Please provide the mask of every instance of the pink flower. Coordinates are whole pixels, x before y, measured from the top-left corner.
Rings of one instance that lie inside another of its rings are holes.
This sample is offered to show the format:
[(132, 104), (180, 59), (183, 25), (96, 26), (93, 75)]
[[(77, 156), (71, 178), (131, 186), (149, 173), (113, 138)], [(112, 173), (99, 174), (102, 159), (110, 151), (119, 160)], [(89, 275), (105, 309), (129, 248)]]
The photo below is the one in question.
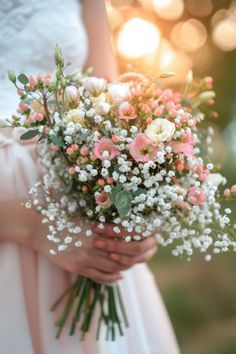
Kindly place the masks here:
[(234, 193), (236, 193), (236, 185), (233, 185), (231, 188), (231, 192)]
[(145, 133), (140, 133), (135, 137), (133, 141), (129, 146), (129, 151), (135, 161), (139, 162), (156, 161), (157, 157), (158, 147), (152, 144), (151, 140), (147, 137)]
[(111, 207), (111, 203), (108, 193), (107, 194), (104, 190), (100, 195), (96, 197), (96, 203), (102, 207), (103, 209), (104, 207), (104, 209), (109, 207), (110, 205)]
[(66, 94), (66, 97), (69, 103), (77, 102), (79, 98), (79, 92), (76, 87), (71, 85), (72, 86), (67, 86), (65, 90)]
[(38, 81), (36, 77), (32, 75), (30, 75), (28, 79), (29, 81), (30, 86), (33, 88), (37, 85)]
[(101, 138), (96, 144), (93, 151), (95, 156), (99, 159), (102, 160), (112, 160), (115, 156), (119, 155), (119, 151), (116, 149), (114, 144), (112, 140), (108, 138)]
[(201, 205), (199, 204), (204, 204), (205, 200), (206, 199), (205, 194), (200, 188), (194, 186), (190, 188), (188, 194), (188, 201), (193, 204), (195, 205), (196, 204)]
[(223, 196), (230, 196), (231, 192), (230, 189), (225, 189), (223, 194), (225, 195)]
[(137, 115), (135, 108), (130, 104), (126, 101), (126, 102), (121, 103), (119, 107), (118, 113), (118, 117), (121, 119), (130, 120), (134, 119), (138, 116)]
[(183, 143), (176, 141), (172, 141), (167, 144), (169, 146), (170, 146), (175, 154), (179, 154), (181, 153), (185, 155), (186, 156), (193, 156), (193, 148), (192, 144), (188, 143), (189, 142)]
[(20, 102), (18, 108), (19, 106), (19, 110), (22, 112), (25, 112), (29, 110), (29, 106), (26, 104), (22, 102)]
[(188, 202), (184, 201), (176, 200), (175, 203), (175, 205), (182, 209), (185, 209), (190, 210), (191, 208), (190, 204)]

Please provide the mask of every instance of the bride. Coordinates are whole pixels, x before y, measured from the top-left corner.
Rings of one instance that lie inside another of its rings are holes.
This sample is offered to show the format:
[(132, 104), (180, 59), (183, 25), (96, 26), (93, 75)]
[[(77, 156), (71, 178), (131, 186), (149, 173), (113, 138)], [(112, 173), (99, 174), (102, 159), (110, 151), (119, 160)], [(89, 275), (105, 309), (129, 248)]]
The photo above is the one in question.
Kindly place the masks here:
[[(117, 249), (117, 243), (113, 240), (108, 228), (104, 231), (103, 235), (95, 234), (93, 240), (84, 240), (82, 249), (67, 253), (51, 256), (48, 251), (49, 246), (45, 236), (46, 228), (41, 222), (40, 215), (21, 206), (21, 203), (27, 199), (27, 190), (38, 178), (39, 169), (34, 154), (34, 144), (23, 144), (17, 139), (17, 134), (2, 128), (0, 134), (0, 312), (0, 354), (152, 354), (175, 354), (179, 353), (174, 334), (161, 298), (155, 286), (154, 279), (146, 266), (140, 263), (146, 262), (156, 251), (156, 240), (152, 237), (138, 243), (121, 244)], [(62, 46), (66, 62), (72, 63), (72, 67), (93, 66), (95, 75), (115, 79), (116, 69), (110, 46), (104, 0), (86, 0), (82, 3), (77, 0), (30, 0), (2, 0), (0, 4), (0, 50), (2, 54), (0, 61), (0, 114), (1, 122), (17, 109), (17, 94), (7, 78), (7, 71), (11, 66), (18, 73), (24, 72), (30, 74), (46, 73), (53, 70), (53, 61), (51, 55), (57, 42)], [(73, 273), (81, 274), (100, 282), (109, 283), (119, 279), (130, 321), (130, 328), (126, 331), (126, 335), (115, 342), (96, 341), (93, 325), (84, 343), (79, 341), (77, 336), (69, 337), (66, 328), (60, 339), (56, 341), (54, 322), (58, 315), (49, 311), (50, 307), (71, 281)]]

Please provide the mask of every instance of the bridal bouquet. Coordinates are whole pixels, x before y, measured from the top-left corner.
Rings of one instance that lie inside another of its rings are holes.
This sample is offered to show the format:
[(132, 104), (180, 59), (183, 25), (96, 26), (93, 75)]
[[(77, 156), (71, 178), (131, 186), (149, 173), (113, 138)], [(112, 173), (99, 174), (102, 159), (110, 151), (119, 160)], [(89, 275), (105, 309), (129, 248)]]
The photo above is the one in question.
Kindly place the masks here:
[[(102, 229), (105, 223), (110, 223), (117, 234), (117, 242), (136, 242), (155, 233), (160, 245), (172, 245), (172, 255), (190, 257), (196, 249), (204, 254), (206, 260), (211, 260), (211, 254), (236, 250), (235, 227), (230, 220), (231, 209), (221, 207), (220, 200), (228, 200), (236, 196), (236, 185), (220, 193), (220, 185), (226, 183), (225, 179), (208, 159), (213, 132), (212, 128), (201, 128), (202, 122), (211, 111), (214, 95), (210, 76), (194, 82), (189, 75), (184, 94), (162, 86), (161, 81), (171, 74), (161, 74), (157, 81), (150, 80), (138, 73), (128, 73), (121, 75), (117, 82), (109, 82), (102, 78), (92, 77), (79, 71), (66, 75), (64, 62), (59, 46), (54, 53), (56, 68), (54, 75), (27, 76), (23, 74), (16, 77), (13, 71), (9, 71), (9, 77), (16, 87), (20, 98), (18, 113), (8, 120), (10, 127), (21, 127), (23, 140), (38, 137), (37, 151), (45, 170), (43, 178), (31, 188), (32, 199), (25, 206), (34, 207), (43, 215), (43, 222), (48, 224), (48, 239), (51, 243), (51, 254), (65, 251), (72, 247), (83, 247), (83, 237), (91, 237), (94, 222)], [(117, 330), (123, 336), (123, 326), (129, 326), (118, 285), (102, 285), (79, 275), (77, 280), (57, 302), (54, 308), (67, 296), (66, 307), (57, 323), (59, 337), (69, 315), (73, 311), (70, 334), (74, 333), (79, 322), (82, 335), (88, 332), (95, 308), (99, 307), (98, 339), (101, 323), (105, 323), (108, 338), (114, 340)], [(73, 221), (80, 220), (80, 226)]]

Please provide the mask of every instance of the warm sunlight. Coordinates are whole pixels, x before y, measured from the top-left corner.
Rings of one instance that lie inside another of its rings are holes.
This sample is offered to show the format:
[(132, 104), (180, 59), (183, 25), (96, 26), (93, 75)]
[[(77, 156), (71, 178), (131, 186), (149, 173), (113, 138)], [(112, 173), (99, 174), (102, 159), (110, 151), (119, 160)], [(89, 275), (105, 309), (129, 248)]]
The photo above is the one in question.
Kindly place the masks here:
[(133, 57), (133, 58), (142, 56), (151, 53), (155, 52), (158, 47), (160, 40), (160, 33), (157, 27), (152, 23), (147, 21), (140, 18), (133, 18), (126, 23), (120, 33), (118, 37), (118, 49), (121, 54), (128, 57)]

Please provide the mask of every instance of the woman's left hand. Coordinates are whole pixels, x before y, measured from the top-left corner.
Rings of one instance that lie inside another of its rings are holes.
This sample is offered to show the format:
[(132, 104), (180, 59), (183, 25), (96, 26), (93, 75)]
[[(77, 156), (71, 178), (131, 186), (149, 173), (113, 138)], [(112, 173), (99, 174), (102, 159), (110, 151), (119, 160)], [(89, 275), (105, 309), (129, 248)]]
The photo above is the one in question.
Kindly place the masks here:
[(115, 233), (113, 229), (114, 225), (106, 224), (102, 230), (97, 226), (94, 227), (93, 231), (100, 235), (99, 240), (94, 237), (94, 247), (101, 249), (108, 252), (108, 257), (113, 260), (125, 266), (131, 267), (138, 263), (143, 263), (148, 261), (155, 253), (157, 249), (157, 243), (156, 236), (152, 235), (143, 239), (139, 241), (133, 241), (127, 242), (122, 239), (122, 229), (124, 233), (124, 228), (121, 228), (121, 233), (119, 234)]

